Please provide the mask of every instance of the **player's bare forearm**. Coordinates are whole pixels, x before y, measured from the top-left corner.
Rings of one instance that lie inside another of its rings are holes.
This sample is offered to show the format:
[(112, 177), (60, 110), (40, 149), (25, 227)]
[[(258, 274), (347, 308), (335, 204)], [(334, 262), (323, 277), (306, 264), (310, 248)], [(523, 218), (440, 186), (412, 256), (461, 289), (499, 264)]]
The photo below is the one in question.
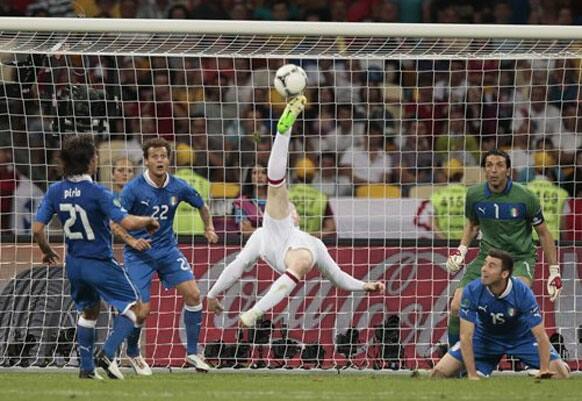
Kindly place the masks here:
[(119, 239), (125, 243), (129, 245), (130, 240), (134, 238), (120, 225), (119, 224), (112, 221), (111, 223), (110, 221), (110, 227), (115, 237)]
[(210, 210), (206, 204), (204, 204), (199, 210), (200, 215), (204, 225), (204, 229), (206, 230), (210, 228), (214, 230), (213, 222), (212, 220), (212, 216), (210, 212)]
[(48, 242), (44, 232), (45, 224), (38, 222), (34, 222), (32, 229), (33, 233), (33, 237), (41, 250), (43, 254), (43, 262), (50, 264), (54, 263), (60, 258), (53, 250)]
[(205, 203), (199, 210), (200, 215), (204, 225), (204, 235), (209, 242), (210, 243), (215, 243), (218, 241), (218, 237), (215, 231), (210, 210)]
[(479, 225), (468, 219), (466, 219), (462, 238), (459, 244), (468, 247), (473, 239), (475, 238), (477, 234), (479, 229)]
[(556, 247), (553, 236), (548, 228), (545, 223), (535, 226), (535, 228), (538, 234), (539, 238), (544, 254), (544, 258), (550, 266), (558, 264)]
[(33, 222), (33, 234), (34, 238), (42, 252), (46, 254), (52, 251), (52, 249), (49, 244), (47, 240), (44, 231), (45, 224), (38, 222)]
[(136, 239), (131, 235), (119, 224), (112, 221), (110, 223), (110, 227), (115, 237), (119, 239), (129, 246), (139, 251), (144, 251), (151, 248), (151, 241), (143, 239)]
[(550, 355), (551, 345), (544, 327), (543, 323), (541, 323), (531, 329), (532, 332), (535, 337), (538, 344), (538, 351), (540, 362), (539, 368), (540, 372), (548, 372), (550, 363)]
[(148, 216), (142, 216), (128, 215), (120, 221), (120, 225), (125, 229), (129, 231), (144, 229), (146, 229), (151, 232), (155, 231), (159, 227), (159, 223), (153, 218)]
[(461, 319), (460, 324), (461, 324), (460, 331), (461, 353), (462, 351), (463, 360), (469, 379), (478, 379), (478, 376), (476, 368), (473, 348), (472, 343), (474, 331), (474, 325), (473, 323), (463, 319)]

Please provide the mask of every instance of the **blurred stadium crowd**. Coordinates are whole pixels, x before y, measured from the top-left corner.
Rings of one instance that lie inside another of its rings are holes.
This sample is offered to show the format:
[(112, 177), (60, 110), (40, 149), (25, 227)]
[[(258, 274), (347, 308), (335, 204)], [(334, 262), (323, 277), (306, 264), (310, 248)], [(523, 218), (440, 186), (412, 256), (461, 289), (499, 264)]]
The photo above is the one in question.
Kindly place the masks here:
[(237, 20), (264, 20), (287, 21), (292, 20), (350, 22), (404, 22), (409, 23), (432, 22), (444, 23), (557, 24), (561, 25), (578, 24), (582, 23), (582, 6), (578, 0), (502, 0), (496, 1), (456, 0), (299, 0), (292, 1), (280, 0), (253, 0), (249, 1), (235, 0), (39, 0), (5, 0), (0, 5), (0, 15), (22, 15), (52, 17), (72, 17), (76, 16), (110, 18), (228, 19)]
[[(14, 214), (13, 195), (23, 178), (41, 191), (61, 176), (56, 158), (62, 136), (72, 132), (93, 132), (100, 145), (100, 180), (115, 187), (117, 163), (138, 172), (142, 160), (140, 144), (157, 134), (176, 144), (176, 168), (191, 171), (198, 186), (208, 187), (207, 198), (236, 198), (257, 175), (252, 166), (266, 165), (276, 121), (286, 101), (270, 87), (275, 70), (286, 61), (303, 65), (310, 82), (305, 94), (310, 102), (291, 145), (291, 182), (312, 186), (327, 197), (357, 196), (403, 197), (418, 196), (415, 187), (460, 181), (468, 185), (478, 181), (480, 154), (494, 147), (504, 148), (512, 155), (513, 179), (526, 183), (541, 175), (567, 190), (571, 198), (582, 196), (582, 123), (581, 60), (453, 60), (425, 61), (238, 59), (187, 57), (118, 57), (76, 56), (56, 57), (3, 55), (0, 79), (0, 192), (3, 229), (11, 229), (10, 214)], [(170, 18), (404, 22), (443, 22), (573, 24), (582, 20), (582, 3), (574, 1), (514, 0), (494, 2), (458, 1), (253, 1), (200, 1), (176, 2), (156, 0), (14, 0), (0, 3), (0, 14), (9, 15)], [(240, 211), (226, 211), (240, 224)], [(257, 197), (252, 189), (246, 197)]]

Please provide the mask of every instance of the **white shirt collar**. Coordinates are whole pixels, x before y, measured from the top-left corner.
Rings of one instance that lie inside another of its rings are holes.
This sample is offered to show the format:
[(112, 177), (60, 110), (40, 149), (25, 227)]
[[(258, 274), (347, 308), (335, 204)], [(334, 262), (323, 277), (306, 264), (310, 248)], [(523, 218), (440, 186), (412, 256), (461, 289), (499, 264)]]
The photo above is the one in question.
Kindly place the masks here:
[[(155, 188), (159, 188), (157, 185), (151, 178), (148, 170), (144, 170), (146, 171), (143, 174), (144, 178), (149, 185)], [(164, 183), (161, 188), (165, 188), (169, 183), (170, 179), (170, 176), (167, 172), (166, 174), (166, 178)]]
[(84, 174), (80, 175), (74, 175), (66, 177), (67, 180), (73, 182), (78, 183), (84, 181), (86, 181), (93, 182), (93, 181), (92, 177), (88, 174)]
[(511, 277), (508, 279), (508, 283), (506, 288), (502, 294), (497, 297), (495, 294), (493, 294), (489, 288), (488, 286), (487, 289), (490, 293), (492, 295), (499, 299), (502, 299), (508, 296), (511, 292), (513, 285), (513, 283)]

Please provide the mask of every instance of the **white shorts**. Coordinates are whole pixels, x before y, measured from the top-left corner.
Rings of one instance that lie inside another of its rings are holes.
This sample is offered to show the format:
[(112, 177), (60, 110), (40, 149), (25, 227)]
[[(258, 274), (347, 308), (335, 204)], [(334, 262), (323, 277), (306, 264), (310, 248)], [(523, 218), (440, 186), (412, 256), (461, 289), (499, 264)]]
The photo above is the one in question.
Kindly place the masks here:
[(262, 227), (254, 232), (260, 237), (260, 257), (275, 270), (281, 273), (286, 271), (285, 261), (285, 256), (288, 250), (301, 248), (309, 250), (315, 263), (317, 255), (315, 242), (317, 239), (302, 231), (294, 225), (291, 216), (284, 219), (274, 219), (265, 213)]

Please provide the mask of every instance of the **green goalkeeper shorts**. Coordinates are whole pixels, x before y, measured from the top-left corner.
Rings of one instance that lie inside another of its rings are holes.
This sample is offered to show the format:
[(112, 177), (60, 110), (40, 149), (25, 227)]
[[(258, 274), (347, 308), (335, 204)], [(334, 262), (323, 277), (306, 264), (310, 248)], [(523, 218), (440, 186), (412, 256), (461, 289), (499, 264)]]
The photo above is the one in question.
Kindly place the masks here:
[[(475, 259), (466, 266), (464, 274), (459, 284), (459, 288), (464, 288), (467, 284), (481, 276), (481, 269), (485, 262), (486, 255), (480, 254)], [(514, 277), (527, 277), (532, 283), (535, 272), (536, 260), (535, 256), (530, 258), (520, 259), (514, 261), (513, 274)]]

